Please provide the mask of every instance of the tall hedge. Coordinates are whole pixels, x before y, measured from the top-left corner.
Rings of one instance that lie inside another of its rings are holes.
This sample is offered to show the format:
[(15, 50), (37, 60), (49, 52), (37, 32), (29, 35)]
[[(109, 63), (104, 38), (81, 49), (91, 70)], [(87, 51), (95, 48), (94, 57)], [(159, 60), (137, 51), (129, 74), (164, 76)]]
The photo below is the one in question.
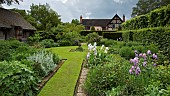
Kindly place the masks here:
[(129, 41), (133, 39), (133, 41), (142, 42), (142, 43), (147, 45), (153, 43), (157, 45), (162, 52), (163, 50), (163, 53), (169, 57), (170, 57), (170, 28), (160, 27), (156, 27), (154, 28), (148, 28), (137, 30), (130, 30), (123, 32), (122, 31), (122, 36), (124, 41)]
[(159, 8), (150, 12), (150, 13), (143, 15), (141, 15), (131, 19), (132, 20), (128, 20), (122, 24), (123, 31), (124, 30), (130, 30), (141, 29), (149, 27), (155, 27), (166, 26), (170, 26), (170, 4), (161, 8)]

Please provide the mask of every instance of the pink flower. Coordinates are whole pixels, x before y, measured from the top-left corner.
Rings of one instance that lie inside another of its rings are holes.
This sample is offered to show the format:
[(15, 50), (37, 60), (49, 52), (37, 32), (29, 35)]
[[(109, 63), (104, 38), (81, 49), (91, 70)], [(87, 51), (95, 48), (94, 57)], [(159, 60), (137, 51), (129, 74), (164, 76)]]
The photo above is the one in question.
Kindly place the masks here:
[(129, 71), (130, 74), (133, 74), (133, 70), (131, 68)]
[(149, 51), (148, 49), (147, 54), (150, 55), (151, 53), (150, 49)]
[(143, 55), (144, 60), (146, 60), (147, 57), (145, 52)]
[(153, 57), (152, 55), (153, 59), (157, 59), (158, 58), (156, 54), (153, 54)]
[(139, 57), (143, 57), (143, 54), (141, 53), (140, 52)]
[(134, 63), (134, 59), (130, 59), (130, 63)]
[(145, 60), (143, 63), (143, 66), (146, 66), (147, 62)]

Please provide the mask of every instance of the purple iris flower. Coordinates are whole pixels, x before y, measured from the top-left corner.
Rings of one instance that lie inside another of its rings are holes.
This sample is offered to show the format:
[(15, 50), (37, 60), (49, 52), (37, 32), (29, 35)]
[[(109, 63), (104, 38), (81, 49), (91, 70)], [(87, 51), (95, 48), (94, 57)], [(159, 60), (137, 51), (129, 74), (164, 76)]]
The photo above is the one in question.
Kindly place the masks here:
[(157, 59), (159, 57), (155, 54), (154, 53), (152, 57), (154, 58), (152, 59)]
[(151, 53), (150, 49), (149, 51), (148, 49), (147, 54), (150, 55)]
[(139, 57), (143, 57), (143, 54), (141, 53), (140, 52)]
[(145, 60), (143, 63), (143, 66), (146, 66), (147, 62)]

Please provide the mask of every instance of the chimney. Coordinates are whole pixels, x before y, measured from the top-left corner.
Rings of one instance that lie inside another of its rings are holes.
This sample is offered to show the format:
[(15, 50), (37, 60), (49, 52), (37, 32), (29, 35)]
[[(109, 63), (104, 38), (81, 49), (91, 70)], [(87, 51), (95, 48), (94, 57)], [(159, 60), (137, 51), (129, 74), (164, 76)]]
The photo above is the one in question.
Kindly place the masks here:
[(123, 22), (125, 22), (125, 15), (123, 13)]
[(83, 18), (81, 14), (80, 19), (80, 24), (82, 24), (82, 18)]

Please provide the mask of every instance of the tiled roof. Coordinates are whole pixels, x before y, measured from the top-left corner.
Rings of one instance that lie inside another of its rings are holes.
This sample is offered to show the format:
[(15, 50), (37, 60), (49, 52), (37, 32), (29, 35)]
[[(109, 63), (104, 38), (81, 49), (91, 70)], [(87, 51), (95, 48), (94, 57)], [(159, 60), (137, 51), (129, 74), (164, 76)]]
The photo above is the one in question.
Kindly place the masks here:
[(86, 26), (100, 26), (104, 27), (108, 24), (111, 19), (82, 19), (82, 24)]
[(22, 17), (24, 16), (22, 16), (18, 13), (17, 12), (13, 12), (9, 10), (2, 8), (0, 8), (0, 27), (12, 28), (10, 27), (15, 26), (19, 26), (23, 28), (23, 29), (32, 30), (36, 30), (36, 28), (34, 27), (28, 22)]

